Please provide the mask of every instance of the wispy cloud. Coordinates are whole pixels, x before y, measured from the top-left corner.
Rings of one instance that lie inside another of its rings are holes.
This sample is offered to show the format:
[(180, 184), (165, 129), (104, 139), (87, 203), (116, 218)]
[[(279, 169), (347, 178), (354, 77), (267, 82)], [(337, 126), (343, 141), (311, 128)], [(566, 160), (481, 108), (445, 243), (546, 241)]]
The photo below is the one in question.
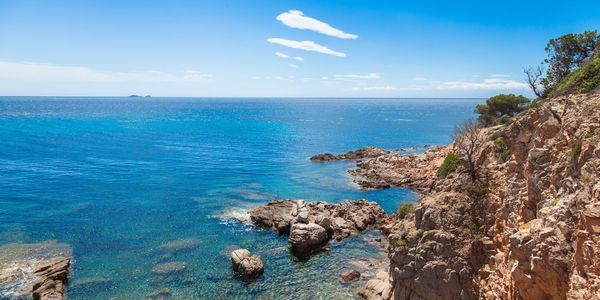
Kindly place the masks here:
[(46, 80), (51, 82), (60, 81), (85, 82), (137, 81), (182, 82), (204, 82), (213, 77), (211, 74), (206, 74), (197, 70), (187, 70), (178, 74), (174, 74), (155, 70), (123, 72), (101, 71), (79, 66), (64, 66), (32, 62), (12, 62), (0, 61), (0, 78), (31, 80)]
[(490, 75), (490, 77), (499, 78), (506, 78), (511, 77), (511, 75), (503, 74), (494, 74)]
[(361, 79), (379, 79), (380, 77), (380, 75), (376, 73), (370, 73), (366, 75), (351, 74), (345, 75), (334, 75), (334, 77), (338, 78), (342, 78)]
[(313, 41), (296, 41), (279, 38), (270, 38), (266, 40), (271, 43), (279, 44), (287, 47), (304, 50), (309, 51), (313, 51), (337, 56), (341, 57), (345, 57), (346, 55), (345, 53), (339, 52), (334, 51), (324, 46), (318, 44)]
[(346, 33), (341, 30), (335, 28), (324, 22), (315, 19), (310, 17), (304, 16), (303, 12), (298, 10), (291, 10), (289, 11), (278, 15), (276, 19), (280, 21), (285, 25), (293, 28), (310, 30), (321, 33), (326, 35), (340, 38), (345, 39), (357, 39), (358, 35)]
[(418, 81), (426, 81), (427, 79), (423, 77), (416, 77), (414, 78), (413, 79), (413, 80)]
[(298, 66), (294, 64), (288, 64), (289, 67), (293, 68), (297, 68)]
[(301, 57), (297, 56), (298, 57), (294, 57), (294, 59), (299, 61), (303, 61), (305, 60)]
[(274, 54), (282, 58), (289, 58), (289, 56), (280, 52), (277, 52)]
[(435, 88), (440, 89), (453, 89), (476, 90), (502, 90), (507, 89), (524, 90), (528, 89), (528, 85), (522, 82), (515, 81), (515, 80), (495, 78), (496, 79), (486, 79), (482, 82), (464, 82), (456, 81), (442, 82)]

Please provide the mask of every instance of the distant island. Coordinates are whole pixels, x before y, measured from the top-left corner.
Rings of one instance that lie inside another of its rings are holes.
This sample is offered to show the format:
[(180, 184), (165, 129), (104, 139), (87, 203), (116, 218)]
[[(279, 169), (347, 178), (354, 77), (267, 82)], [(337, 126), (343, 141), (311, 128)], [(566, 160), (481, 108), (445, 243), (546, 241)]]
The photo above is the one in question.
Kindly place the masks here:
[(140, 98), (142, 97), (149, 98), (152, 96), (150, 95), (142, 96), (133, 94), (127, 97), (132, 98)]

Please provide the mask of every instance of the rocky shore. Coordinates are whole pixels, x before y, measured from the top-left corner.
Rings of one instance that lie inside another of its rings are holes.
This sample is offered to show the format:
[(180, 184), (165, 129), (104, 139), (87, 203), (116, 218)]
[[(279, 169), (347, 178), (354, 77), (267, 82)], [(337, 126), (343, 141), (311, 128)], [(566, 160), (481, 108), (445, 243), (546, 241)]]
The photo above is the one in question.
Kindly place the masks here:
[[(388, 242), (389, 271), (368, 283), (359, 293), (360, 298), (373, 299), (600, 299), (600, 154), (600, 95), (562, 96), (537, 105), (508, 125), (489, 128), (479, 131), (486, 142), (475, 155), (476, 163), (481, 166), (475, 183), (461, 167), (444, 178), (437, 177), (437, 171), (447, 154), (454, 151), (454, 145), (437, 148), (423, 153), (403, 156), (393, 153), (383, 155), (365, 162), (357, 162), (357, 168), (349, 173), (363, 178), (357, 183), (364, 188), (384, 184), (409, 187), (423, 194), (414, 212), (387, 224), (381, 230)], [(510, 152), (506, 160), (499, 158), (496, 149), (499, 137)]]
[(381, 224), (387, 219), (387, 215), (377, 203), (362, 199), (354, 201), (347, 200), (339, 204), (333, 204), (319, 201), (307, 203), (303, 200), (272, 200), (267, 204), (256, 208), (250, 211), (250, 218), (254, 225), (270, 228), (280, 234), (289, 235), (289, 242), (292, 253), (301, 258), (306, 257), (324, 248), (330, 239), (340, 240), (356, 233), (361, 232), (372, 226)]
[(386, 154), (390, 153), (389, 151), (385, 150), (375, 147), (366, 147), (353, 151), (348, 151), (347, 153), (335, 155), (330, 153), (319, 154), (311, 157), (310, 160), (320, 162), (330, 161), (345, 160), (355, 160), (360, 159), (377, 157)]
[(54, 241), (46, 241), (46, 242), (35, 244), (28, 244), (16, 243), (4, 245), (0, 247), (0, 295), (6, 296), (10, 299), (27, 299), (58, 300), (63, 299), (66, 293), (66, 286), (69, 276), (72, 253), (71, 247), (65, 244), (61, 244)]

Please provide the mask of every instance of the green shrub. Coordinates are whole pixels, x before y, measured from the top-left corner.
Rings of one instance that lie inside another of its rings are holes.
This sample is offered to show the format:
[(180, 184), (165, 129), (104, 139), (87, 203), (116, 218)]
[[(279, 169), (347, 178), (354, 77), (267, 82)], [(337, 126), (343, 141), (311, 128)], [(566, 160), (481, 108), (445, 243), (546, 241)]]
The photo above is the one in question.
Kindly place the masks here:
[(582, 144), (583, 140), (579, 139), (578, 139), (572, 148), (570, 154), (571, 157), (573, 158), (578, 157), (582, 150)]
[(493, 147), (495, 154), (496, 152), (495, 157), (498, 159), (499, 163), (503, 163), (507, 161), (508, 161), (512, 154), (510, 150), (507, 147), (502, 138), (497, 138), (494, 142)]
[(583, 178), (584, 183), (588, 184), (592, 183), (593, 180), (592, 179), (590, 176), (587, 176)]
[(550, 94), (551, 97), (571, 93), (587, 93), (600, 86), (600, 52), (597, 52), (589, 58), (589, 60), (584, 63), (578, 68), (571, 72), (561, 80)]
[(455, 154), (453, 153), (449, 153), (445, 158), (437, 173), (437, 176), (441, 178), (446, 178), (451, 172), (455, 171), (458, 166), (462, 166), (463, 164), (459, 157)]
[(496, 123), (500, 125), (501, 124), (508, 124), (512, 123), (512, 119), (513, 117), (508, 115), (504, 115), (496, 119)]
[(565, 261), (568, 262), (572, 260), (574, 253), (572, 251), (568, 251), (566, 255), (565, 256)]
[(584, 138), (587, 139), (593, 137), (594, 133), (595, 132), (589, 132), (585, 134)]
[(415, 208), (413, 204), (401, 204), (397, 211), (398, 218), (403, 219), (408, 215), (414, 212), (415, 210)]
[(479, 121), (485, 125), (489, 125), (494, 123), (495, 120), (502, 124), (506, 124), (512, 122), (512, 117), (517, 114), (526, 110), (530, 101), (529, 99), (521, 95), (517, 96), (513, 94), (500, 94), (486, 100), (486, 104), (481, 104), (476, 106), (475, 113), (480, 114)]
[(559, 202), (560, 198), (556, 198), (554, 199), (548, 203), (548, 206), (551, 207), (557, 206), (555, 205)]

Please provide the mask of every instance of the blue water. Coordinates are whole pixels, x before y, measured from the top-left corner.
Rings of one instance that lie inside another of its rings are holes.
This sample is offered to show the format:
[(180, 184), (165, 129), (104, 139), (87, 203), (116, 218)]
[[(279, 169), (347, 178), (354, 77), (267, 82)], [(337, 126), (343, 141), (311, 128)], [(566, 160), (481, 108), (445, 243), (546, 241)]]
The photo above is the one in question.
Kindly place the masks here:
[[(303, 262), (297, 261), (288, 253), (286, 238), (236, 221), (231, 217), (241, 215), (248, 209), (276, 198), (292, 198), (335, 202), (364, 198), (377, 202), (390, 214), (399, 204), (413, 201), (419, 196), (405, 189), (360, 191), (345, 171), (353, 166), (353, 162), (312, 163), (306, 159), (312, 155), (325, 152), (340, 153), (366, 146), (376, 146), (387, 149), (421, 147), (425, 144), (440, 145), (448, 143), (455, 123), (471, 117), (473, 109), (483, 99), (250, 99), (158, 98), (0, 97), (0, 245), (17, 242), (35, 243), (50, 240), (71, 244), (75, 258), (68, 299), (138, 299), (163, 287), (171, 287), (175, 298), (229, 299), (348, 298), (365, 280), (349, 285), (341, 284), (336, 276), (350, 267), (347, 261), (364, 257), (381, 257), (381, 250), (366, 241), (373, 233), (333, 243), (330, 250)], [(266, 273), (257, 281), (245, 282), (236, 278), (230, 269), (229, 250), (242, 246), (263, 257)], [(187, 264), (185, 272), (166, 278), (158, 278), (150, 272), (157, 263), (181, 260)], [(191, 246), (180, 251), (165, 250), (161, 245), (180, 240), (191, 241)]]

